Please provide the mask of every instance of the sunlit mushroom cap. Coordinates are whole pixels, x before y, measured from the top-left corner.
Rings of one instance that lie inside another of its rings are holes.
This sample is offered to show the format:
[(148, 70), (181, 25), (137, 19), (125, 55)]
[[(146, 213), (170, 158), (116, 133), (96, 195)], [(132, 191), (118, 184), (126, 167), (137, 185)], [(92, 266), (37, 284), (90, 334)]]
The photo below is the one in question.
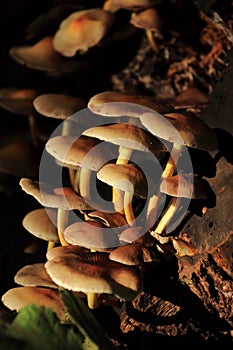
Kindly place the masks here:
[(159, 104), (151, 97), (147, 96), (135, 95), (126, 94), (114, 91), (105, 91), (92, 96), (88, 103), (88, 108), (94, 113), (103, 116), (111, 117), (115, 116), (119, 117), (123, 116), (132, 117), (140, 117), (140, 115), (148, 111), (148, 113), (151, 109), (163, 114), (163, 113), (167, 113), (172, 110), (171, 106)]
[[(151, 7), (151, 8), (146, 9), (137, 13), (135, 13), (131, 16), (130, 23), (134, 25), (135, 27), (140, 28), (147, 30), (154, 31), (158, 31), (161, 29), (162, 23), (161, 17), (157, 9)], [(157, 111), (160, 113), (162, 112)]]
[(69, 226), (64, 230), (64, 237), (67, 242), (73, 245), (77, 245), (94, 250), (102, 250), (106, 248), (110, 248), (118, 246), (119, 242), (117, 234), (110, 228), (108, 228), (98, 221), (89, 221), (85, 222), (81, 220), (80, 222), (76, 222)]
[(36, 113), (33, 107), (33, 101), (37, 95), (37, 91), (33, 89), (19, 88), (14, 87), (10, 87), (8, 88), (4, 88), (0, 89), (0, 106), (10, 112), (22, 115), (28, 115), (32, 113)]
[(138, 265), (142, 263), (143, 261), (143, 256), (142, 245), (138, 243), (134, 243), (136, 244), (128, 244), (121, 246), (118, 247), (112, 250), (109, 255), (109, 259), (123, 264), (130, 265)]
[(56, 218), (57, 214), (56, 210), (50, 209), (44, 210), (46, 209), (40, 208), (42, 209), (37, 209), (30, 212), (24, 217), (22, 223), (24, 228), (29, 232), (35, 236), (39, 238), (47, 241), (58, 242), (59, 240), (56, 226), (53, 224), (56, 222)]
[(27, 265), (23, 267), (18, 271), (14, 277), (14, 282), (20, 285), (25, 286), (40, 286), (52, 288), (58, 288), (58, 287), (52, 280), (48, 274), (44, 266), (44, 263), (36, 263), (31, 265)]
[(106, 0), (104, 4), (104, 9), (107, 11), (111, 12), (115, 12), (121, 9), (129, 10), (134, 11), (138, 11), (152, 6), (157, 3), (158, 3), (158, 0)]
[(67, 57), (71, 57), (75, 55), (77, 51), (85, 52), (91, 47), (97, 45), (100, 41), (106, 34), (110, 28), (113, 22), (113, 15), (106, 11), (100, 8), (94, 8), (90, 9), (74, 12), (61, 22), (60, 28), (59, 28), (54, 37), (53, 44), (56, 51)]
[(44, 71), (60, 73), (68, 73), (79, 69), (84, 69), (84, 63), (79, 61), (79, 62), (68, 61), (63, 58), (58, 52), (56, 52), (53, 46), (53, 36), (49, 36), (42, 39), (34, 45), (30, 46), (29, 45), (12, 47), (9, 52), (11, 57), (17, 62), (30, 68)]
[(149, 149), (152, 143), (152, 139), (146, 132), (146, 131), (139, 127), (129, 124), (120, 123), (116, 124), (102, 126), (98, 126), (90, 128), (84, 131), (83, 134), (84, 135), (97, 138), (101, 140), (107, 141), (117, 145), (122, 146), (136, 150), (149, 152)]
[(89, 169), (94, 171), (98, 171), (100, 167), (104, 165), (108, 160), (108, 153), (109, 147), (105, 147), (105, 150), (103, 150), (104, 144), (100, 144), (98, 139), (85, 136), (81, 136), (78, 138), (70, 136), (56, 136), (49, 139), (45, 145), (47, 152), (53, 156), (57, 160), (62, 164), (63, 163), (69, 166), (74, 166), (76, 167), (81, 166)]
[(111, 186), (123, 191), (132, 193), (140, 197), (145, 198), (147, 197), (147, 183), (144, 175), (135, 165), (131, 164), (122, 165), (120, 164), (107, 164), (101, 168), (97, 174), (97, 178), (103, 182)]
[(60, 119), (64, 120), (68, 118), (68, 117), (86, 107), (85, 101), (81, 98), (71, 96), (63, 94), (53, 94), (49, 93), (47, 94), (43, 94), (36, 97), (33, 102), (34, 107), (38, 113), (44, 116), (56, 119)]
[(58, 291), (46, 288), (40, 287), (17, 287), (9, 290), (2, 296), (2, 301), (5, 306), (11, 310), (15, 310), (18, 311), (22, 308), (30, 304), (34, 304), (38, 307), (43, 306), (47, 308), (51, 308), (63, 322), (66, 320), (63, 304), (62, 303)]
[(197, 199), (206, 198), (208, 197), (207, 190), (202, 179), (200, 179), (195, 176), (187, 174), (178, 174), (167, 178), (163, 178), (160, 184), (160, 191), (174, 197), (179, 197)]
[(65, 210), (70, 210), (74, 209), (79, 210), (89, 210), (91, 209), (81, 196), (80, 196), (71, 188), (61, 188), (55, 189), (51, 186), (47, 184), (37, 182), (27, 178), (22, 178), (19, 183), (22, 188), (27, 194), (31, 195), (43, 206), (53, 208), (61, 208)]
[(213, 131), (204, 121), (197, 117), (189, 117), (185, 115), (178, 113), (170, 113), (163, 116), (155, 113), (144, 113), (140, 119), (143, 125), (154, 135), (167, 141), (175, 143), (182, 144), (189, 147), (206, 150), (215, 150), (217, 147), (217, 139), (215, 134)]
[[(69, 290), (80, 291), (86, 293), (90, 292), (99, 293), (115, 294), (121, 298), (128, 300), (130, 300), (142, 289), (142, 277), (140, 271), (134, 267), (128, 266), (115, 262), (109, 260), (107, 253), (98, 253), (100, 252), (91, 253), (67, 254), (63, 255), (64, 249), (62, 249), (60, 256), (46, 262), (45, 267), (48, 273), (54, 282), (60, 286)], [(57, 253), (60, 247), (57, 247)]]

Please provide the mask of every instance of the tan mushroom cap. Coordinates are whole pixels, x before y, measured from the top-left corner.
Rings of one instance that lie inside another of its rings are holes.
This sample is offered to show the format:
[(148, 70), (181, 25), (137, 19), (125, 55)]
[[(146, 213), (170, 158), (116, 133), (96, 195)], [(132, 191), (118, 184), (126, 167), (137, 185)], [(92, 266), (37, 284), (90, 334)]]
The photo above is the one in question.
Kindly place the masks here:
[(17, 287), (9, 290), (1, 297), (2, 301), (5, 306), (11, 310), (15, 310), (18, 311), (22, 308), (30, 304), (34, 304), (38, 307), (44, 306), (44, 307), (52, 309), (62, 321), (65, 321), (66, 319), (63, 306), (58, 291), (46, 288), (40, 287)]
[(33, 107), (33, 101), (36, 97), (38, 93), (35, 89), (24, 88), (8, 87), (9, 88), (4, 88), (0, 89), (0, 107), (1, 107), (12, 113), (14, 113), (22, 115), (28, 115), (32, 113), (36, 113)]
[(203, 180), (189, 174), (178, 174), (167, 178), (163, 178), (160, 184), (160, 191), (174, 197), (179, 197), (195, 199), (207, 198), (207, 191), (205, 186)]
[(77, 245), (94, 250), (103, 250), (107, 248), (115, 247), (119, 245), (118, 235), (110, 228), (106, 228), (101, 222), (95, 221), (89, 221), (85, 222), (81, 220), (80, 222), (76, 222), (69, 226), (64, 230), (64, 237), (67, 242), (73, 245)]
[(53, 42), (54, 47), (56, 51), (67, 57), (71, 57), (75, 55), (77, 51), (86, 52), (90, 48), (98, 44), (102, 38), (106, 35), (112, 24), (114, 19), (113, 15), (100, 8), (86, 9), (88, 10), (77, 11), (68, 16), (65, 20), (62, 21), (58, 30), (55, 34)]
[[(130, 23), (134, 25), (135, 27), (140, 28), (147, 30), (154, 31), (158, 31), (161, 29), (162, 23), (161, 17), (157, 9), (151, 7), (151, 8), (146, 9), (137, 13), (135, 13), (131, 16)], [(160, 113), (162, 112), (157, 111)]]
[(55, 94), (49, 93), (47, 94), (43, 94), (36, 97), (33, 102), (34, 107), (37, 112), (44, 116), (56, 119), (60, 119), (64, 120), (68, 118), (68, 117), (86, 107), (86, 103), (82, 98), (74, 97), (69, 95), (61, 94)]
[(111, 117), (115, 116), (119, 117), (123, 116), (126, 117), (140, 117), (140, 115), (148, 111), (148, 113), (151, 109), (163, 114), (168, 112), (172, 110), (171, 106), (159, 104), (151, 97), (147, 96), (124, 94), (119, 92), (113, 91), (107, 91), (96, 94), (89, 101), (87, 107), (94, 113), (102, 116)]
[(127, 164), (123, 165), (119, 164), (107, 164), (100, 169), (97, 174), (97, 178), (103, 182), (113, 187), (115, 187), (122, 191), (132, 193), (140, 197), (145, 198), (147, 197), (147, 183), (144, 174), (133, 164)]
[(82, 69), (86, 68), (83, 62), (73, 62), (65, 60), (58, 52), (56, 52), (53, 46), (53, 36), (49, 36), (42, 39), (34, 45), (30, 46), (27, 45), (23, 46), (16, 46), (11, 48), (9, 52), (10, 56), (17, 62), (30, 68), (44, 71), (60, 73), (67, 73), (71, 72), (75, 70)]
[(30, 212), (23, 218), (22, 224), (25, 229), (32, 234), (37, 237), (46, 241), (59, 242), (58, 234), (57, 233), (57, 229), (54, 223), (56, 222), (57, 212), (56, 210), (48, 209), (44, 210), (46, 209), (40, 208), (42, 209), (37, 209)]
[(142, 245), (138, 243), (134, 243), (136, 244), (128, 244), (121, 246), (118, 247), (110, 252), (109, 257), (109, 259), (123, 264), (130, 265), (138, 265), (142, 263), (143, 261), (143, 256)]
[(102, 221), (100, 222), (103, 222), (105, 226), (110, 227), (120, 227), (128, 224), (123, 216), (123, 215), (117, 212), (102, 212), (97, 210), (92, 212), (91, 211), (88, 215), (88, 219), (89, 218), (92, 220), (98, 219)]
[(195, 107), (204, 106), (208, 104), (209, 102), (209, 96), (199, 89), (193, 86), (190, 86), (180, 94), (172, 101), (172, 105), (173, 105), (175, 109), (182, 108)]
[(100, 147), (96, 147), (101, 143), (97, 139), (81, 135), (78, 139), (76, 137), (68, 136), (57, 136), (49, 139), (46, 144), (45, 147), (48, 153), (52, 155), (56, 160), (69, 166), (73, 166), (78, 167), (80, 166), (94, 171), (98, 171), (101, 166), (107, 162), (107, 146), (105, 152), (103, 152), (102, 144)]
[[(101, 253), (67, 254), (63, 255), (64, 248), (60, 256), (46, 262), (45, 267), (48, 273), (54, 282), (60, 286), (69, 290), (80, 291), (86, 293), (92, 292), (95, 293), (101, 293), (114, 294), (126, 300), (130, 300), (142, 289), (142, 277), (138, 269), (115, 262), (109, 260), (107, 253)], [(57, 251), (61, 247), (56, 247)]]
[(120, 241), (128, 243), (131, 243), (140, 238), (143, 234), (143, 228), (139, 226), (132, 226), (134, 227), (129, 227), (125, 229), (125, 230), (120, 233), (119, 238)]
[(52, 280), (48, 274), (44, 266), (44, 263), (36, 263), (34, 264), (25, 266), (18, 271), (14, 277), (14, 282), (20, 285), (25, 286), (40, 286), (52, 288), (58, 288), (58, 287)]
[(47, 250), (46, 255), (47, 260), (52, 260), (58, 258), (59, 258), (62, 256), (76, 254), (80, 254), (89, 253), (89, 249), (87, 249), (83, 247), (75, 245), (76, 246), (70, 245), (66, 246), (61, 246), (55, 247), (49, 250)]
[(153, 140), (151, 138), (146, 132), (146, 131), (139, 127), (129, 124), (119, 123), (117, 124), (108, 125), (102, 126), (98, 126), (90, 128), (84, 131), (83, 134), (84, 135), (97, 138), (101, 140), (110, 142), (119, 146), (123, 146), (131, 149), (148, 152)]
[(129, 10), (133, 11), (137, 11), (153, 6), (156, 2), (157, 4), (157, 0), (107, 0), (106, 2), (105, 0), (104, 6), (103, 6), (105, 10), (111, 12), (115, 12), (121, 9)]
[(181, 144), (186, 145), (184, 146), (205, 150), (215, 150), (217, 147), (217, 139), (215, 134), (213, 131), (204, 121), (197, 117), (189, 117), (185, 115), (178, 113), (170, 113), (163, 116), (155, 113), (144, 113), (140, 119), (143, 125), (154, 135), (170, 142)]
[(80, 196), (71, 188), (61, 188), (55, 189), (51, 186), (47, 184), (37, 182), (27, 178), (22, 178), (19, 183), (22, 188), (27, 194), (31, 195), (43, 206), (53, 208), (60, 208), (66, 210), (89, 210), (91, 209), (81, 196)]

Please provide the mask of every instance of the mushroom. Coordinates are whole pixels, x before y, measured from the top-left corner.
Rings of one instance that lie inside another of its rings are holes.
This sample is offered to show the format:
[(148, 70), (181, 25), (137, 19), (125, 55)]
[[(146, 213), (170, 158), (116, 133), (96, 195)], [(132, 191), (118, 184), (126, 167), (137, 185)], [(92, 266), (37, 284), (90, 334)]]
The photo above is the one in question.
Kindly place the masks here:
[(71, 135), (72, 130), (72, 126), (70, 120), (67, 120), (70, 116), (86, 107), (85, 101), (81, 98), (68, 95), (64, 94), (58, 94), (46, 93), (48, 94), (43, 94), (36, 97), (33, 101), (33, 105), (36, 111), (42, 115), (46, 117), (63, 120), (63, 126), (62, 135)]
[(57, 229), (55, 225), (53, 224), (58, 220), (56, 219), (57, 215), (57, 211), (52, 209), (48, 209), (46, 210), (42, 208), (41, 209), (37, 209), (30, 212), (23, 218), (22, 224), (25, 229), (32, 234), (40, 239), (42, 239), (48, 241), (48, 249), (51, 249), (58, 241), (59, 243), (59, 238), (57, 233)]
[(33, 107), (33, 101), (38, 94), (36, 90), (27, 88), (7, 87), (9, 88), (4, 88), (0, 89), (0, 106), (10, 112), (15, 114), (27, 116), (28, 120), (30, 137), (31, 137), (32, 144), (36, 147), (40, 145), (36, 129), (36, 118), (35, 111)]
[(56, 51), (63, 55), (63, 56), (70, 57), (74, 56), (77, 52), (86, 52), (90, 48), (97, 45), (101, 40), (105, 36), (109, 30), (113, 22), (114, 16), (108, 12), (103, 9), (99, 8), (94, 8), (90, 9), (84, 10), (74, 12), (61, 22), (60, 26), (57, 32), (55, 33), (53, 41), (53, 45)]
[[(143, 284), (141, 272), (133, 266), (128, 266), (109, 260), (107, 253), (97, 252), (81, 253), (78, 246), (75, 254), (75, 245), (73, 248), (73, 254), (63, 254), (67, 247), (56, 247), (56, 257), (50, 260), (53, 249), (49, 251), (48, 261), (45, 263), (45, 267), (52, 280), (58, 285), (69, 290), (87, 293), (101, 294), (104, 293), (117, 295), (120, 298), (126, 300), (132, 300), (141, 289)], [(98, 305), (89, 304), (89, 308), (96, 308)]]
[(103, 182), (124, 192), (124, 211), (126, 222), (130, 225), (134, 225), (135, 220), (134, 211), (132, 205), (133, 196), (135, 195), (143, 198), (147, 198), (147, 183), (144, 174), (133, 164), (124, 164), (126, 165), (118, 164), (107, 164), (100, 169), (97, 174), (97, 178)]
[(124, 217), (120, 213), (116, 212), (102, 212), (97, 210), (89, 213), (88, 212), (88, 217), (87, 215), (88, 220), (95, 220), (97, 219), (104, 223), (105, 226), (115, 228), (127, 225), (127, 223)]
[(171, 106), (157, 103), (152, 97), (139, 95), (135, 95), (122, 93), (115, 91), (104, 91), (93, 96), (89, 101), (87, 107), (94, 113), (98, 115), (109, 117), (127, 117), (138, 118), (144, 113), (148, 111), (154, 110), (160, 113), (167, 113), (173, 109)]
[(35, 45), (30, 46), (30, 45), (12, 47), (9, 52), (10, 56), (17, 62), (30, 68), (57, 74), (68, 73), (79, 70), (83, 70), (87, 69), (87, 64), (83, 61), (79, 60), (78, 62), (65, 60), (62, 55), (61, 55), (54, 49), (53, 44), (53, 36), (48, 36), (38, 41)]
[(145, 262), (151, 262), (155, 260), (155, 258), (148, 248), (143, 246), (143, 244), (138, 242), (134, 242), (136, 243), (127, 244), (118, 247), (112, 250), (109, 255), (109, 259), (126, 265), (136, 265), (141, 269), (145, 268), (143, 266)]
[(185, 109), (196, 108), (206, 106), (209, 102), (209, 96), (206, 94), (201, 90), (194, 86), (190, 86), (182, 92), (173, 100), (171, 104), (173, 105), (175, 109)]
[(44, 183), (40, 183), (36, 181), (33, 181), (27, 178), (22, 178), (19, 183), (22, 188), (27, 194), (31, 195), (42, 205), (46, 207), (58, 209), (57, 216), (57, 222), (58, 234), (60, 241), (62, 245), (67, 245), (67, 243), (64, 239), (63, 232), (68, 223), (68, 214), (70, 210), (77, 210), (81, 211), (86, 210), (91, 210), (91, 207), (85, 203), (84, 199), (80, 196), (71, 188), (60, 188), (54, 189), (49, 185)]
[(44, 307), (52, 309), (52, 311), (56, 313), (60, 320), (63, 322), (67, 321), (67, 316), (66, 318), (64, 307), (60, 298), (59, 291), (41, 287), (30, 287), (24, 286), (26, 287), (19, 287), (13, 288), (9, 290), (4, 294), (3, 294), (1, 299), (4, 305), (11, 310), (14, 310), (18, 311), (29, 304), (33, 304), (39, 307), (43, 306)]
[(154, 5), (157, 1), (158, 0), (108, 0), (104, 3), (103, 7), (106, 11), (113, 12), (115, 12), (121, 9), (129, 10), (133, 11), (137, 11), (145, 9), (150, 7)]

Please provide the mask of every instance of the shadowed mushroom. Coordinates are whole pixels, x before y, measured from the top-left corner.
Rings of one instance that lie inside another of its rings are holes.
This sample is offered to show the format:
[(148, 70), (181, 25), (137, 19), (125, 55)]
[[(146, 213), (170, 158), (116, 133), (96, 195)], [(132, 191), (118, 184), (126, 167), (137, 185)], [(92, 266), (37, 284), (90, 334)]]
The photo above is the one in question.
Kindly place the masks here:
[(127, 223), (125, 219), (120, 213), (116, 212), (109, 212), (93, 211), (88, 214), (88, 219), (91, 220), (95, 220), (97, 219), (104, 223), (105, 226), (110, 227), (119, 227), (127, 225)]
[[(54, 282), (60, 286), (69, 290), (80, 291), (86, 293), (95, 293), (100, 294), (104, 293), (109, 294), (113, 294), (124, 300), (132, 300), (142, 288), (142, 276), (139, 270), (134, 267), (125, 265), (109, 260), (107, 253), (102, 253), (98, 252), (92, 253), (80, 253), (78, 246), (77, 249), (77, 253), (69, 254), (64, 254), (65, 249), (70, 247), (56, 247), (56, 258), (49, 259), (52, 255), (53, 249), (50, 250), (47, 258), (50, 260), (46, 262), (45, 267), (48, 273)], [(96, 306), (92, 305), (88, 306), (92, 308)], [(63, 248), (60, 251), (59, 248)], [(59, 257), (59, 251), (61, 252)]]
[(37, 96), (33, 101), (33, 104), (36, 111), (42, 115), (46, 117), (63, 120), (63, 126), (62, 135), (71, 135), (72, 129), (72, 124), (70, 121), (66, 121), (67, 118), (86, 107), (85, 101), (81, 98), (63, 94), (56, 94), (48, 93)]
[(54, 224), (57, 220), (57, 212), (56, 210), (48, 209), (47, 210), (43, 209), (37, 209), (28, 213), (23, 219), (22, 223), (24, 228), (29, 232), (40, 239), (42, 239), (48, 241), (48, 249), (51, 249), (55, 244), (59, 242), (59, 236), (58, 238), (57, 228)]
[(135, 221), (134, 211), (132, 205), (133, 195), (138, 196), (142, 198), (147, 198), (147, 182), (145, 176), (135, 165), (131, 164), (127, 164), (123, 165), (119, 164), (107, 164), (101, 168), (97, 174), (97, 178), (103, 182), (124, 192), (124, 210), (125, 218), (128, 224), (133, 226)]
[(150, 232), (152, 236), (158, 239), (161, 243), (165, 243), (165, 242), (170, 239), (166, 237), (162, 238), (158, 238), (158, 234), (163, 233), (166, 229), (168, 233), (169, 231), (168, 226), (170, 222), (174, 217), (181, 205), (181, 198), (198, 199), (206, 199), (208, 196), (206, 188), (202, 179), (200, 179), (189, 174), (177, 174), (177, 175), (162, 179), (160, 186), (160, 191), (169, 195), (173, 197), (165, 212), (159, 222), (157, 226), (154, 230)]
[(37, 147), (40, 145), (38, 138), (36, 127), (36, 120), (35, 111), (33, 105), (33, 101), (37, 95), (37, 91), (33, 89), (10, 87), (8, 88), (4, 88), (0, 89), (0, 106), (10, 112), (15, 114), (27, 116), (28, 120), (30, 137), (33, 145)]
[(126, 94), (114, 91), (105, 91), (95, 95), (89, 100), (88, 104), (88, 108), (94, 113), (98, 115), (109, 117), (134, 117), (139, 118), (143, 113), (152, 111), (151, 109), (156, 111), (159, 113), (167, 113), (173, 109), (170, 105), (164, 105), (157, 103), (152, 97), (139, 95)]
[(34, 304), (38, 307), (44, 306), (44, 307), (52, 309), (52, 311), (56, 313), (60, 320), (63, 322), (67, 321), (64, 308), (58, 291), (46, 288), (40, 287), (17, 287), (9, 290), (4, 294), (1, 299), (4, 305), (11, 310), (15, 310), (18, 311), (22, 308), (30, 304)]
[(129, 10), (133, 11), (137, 11), (145, 9), (150, 7), (154, 5), (157, 1), (158, 0), (106, 0), (103, 7), (106, 11), (113, 12), (115, 12), (121, 9)]
[(190, 86), (180, 94), (173, 100), (171, 104), (173, 105), (175, 109), (185, 109), (196, 108), (206, 106), (209, 102), (209, 96), (206, 94), (201, 90), (193, 86)]
[(94, 8), (75, 12), (70, 15), (64, 20), (62, 21), (58, 30), (55, 34), (53, 41), (53, 45), (56, 51), (67, 57), (71, 57), (75, 55), (78, 51), (84, 53), (90, 48), (97, 45), (101, 40), (105, 36), (109, 30), (113, 22), (114, 16), (108, 12), (100, 8)]
[(20, 285), (32, 287), (33, 286), (39, 286), (53, 288), (57, 289), (58, 287), (52, 280), (48, 274), (44, 266), (44, 263), (36, 263), (31, 265), (27, 265), (22, 268), (15, 274), (14, 278), (14, 282)]
[(60, 241), (62, 245), (66, 245), (67, 243), (64, 239), (63, 232), (65, 228), (68, 224), (68, 216), (70, 210), (76, 210), (83, 211), (92, 209), (85, 203), (84, 199), (80, 196), (71, 188), (61, 188), (53, 189), (50, 185), (31, 180), (27, 178), (22, 178), (19, 183), (22, 188), (27, 194), (31, 195), (42, 205), (46, 207), (58, 209), (57, 216), (57, 224), (58, 234)]
[(34, 45), (30, 46), (16, 46), (11, 48), (9, 52), (10, 56), (17, 62), (30, 68), (57, 74), (68, 73), (75, 71), (79, 71), (87, 68), (87, 64), (83, 61), (68, 61), (64, 59), (62, 55), (61, 55), (54, 49), (53, 44), (53, 36), (49, 36), (42, 39)]

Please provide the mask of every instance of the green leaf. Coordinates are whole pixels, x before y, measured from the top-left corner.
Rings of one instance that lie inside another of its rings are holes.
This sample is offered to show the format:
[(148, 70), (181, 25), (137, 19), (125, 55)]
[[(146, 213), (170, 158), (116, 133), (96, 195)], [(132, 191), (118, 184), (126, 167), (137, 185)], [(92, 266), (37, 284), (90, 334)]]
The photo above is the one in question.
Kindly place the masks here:
[(76, 298), (73, 293), (69, 291), (64, 289), (61, 296), (63, 302), (69, 316), (72, 321), (83, 335), (85, 338), (85, 342), (84, 346), (87, 346), (89, 343), (89, 347), (85, 347), (85, 349), (115, 350), (115, 347), (114, 347), (106, 333), (97, 321), (93, 315), (90, 310), (80, 298)]
[(79, 350), (83, 350), (81, 336), (74, 331), (73, 327), (66, 325), (62, 325), (56, 314), (50, 309), (43, 307), (37, 307), (34, 305), (28, 305), (19, 311), (12, 323), (6, 328), (5, 333), (8, 337), (24, 341), (28, 345), (30, 349), (37, 350)]

